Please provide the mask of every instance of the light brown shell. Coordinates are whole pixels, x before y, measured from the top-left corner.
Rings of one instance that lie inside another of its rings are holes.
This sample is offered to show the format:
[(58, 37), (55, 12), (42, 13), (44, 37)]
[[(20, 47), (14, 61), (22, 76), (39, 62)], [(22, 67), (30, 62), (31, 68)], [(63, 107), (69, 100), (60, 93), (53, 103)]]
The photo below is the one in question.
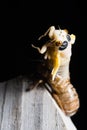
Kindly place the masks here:
[(60, 107), (65, 113), (65, 114), (69, 116), (73, 116), (78, 110), (80, 106), (80, 104), (78, 94), (76, 90), (70, 82), (70, 81), (69, 79), (65, 80), (60, 79), (56, 76), (55, 80), (53, 81), (49, 79), (48, 82), (51, 86), (52, 88), (55, 92), (53, 93), (52, 94), (53, 97), (56, 101)]

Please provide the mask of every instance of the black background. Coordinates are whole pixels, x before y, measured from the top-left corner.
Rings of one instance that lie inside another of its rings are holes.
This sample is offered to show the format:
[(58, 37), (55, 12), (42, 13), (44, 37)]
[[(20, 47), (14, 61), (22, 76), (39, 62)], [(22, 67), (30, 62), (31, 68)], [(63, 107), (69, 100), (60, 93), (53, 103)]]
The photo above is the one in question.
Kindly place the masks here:
[(82, 130), (86, 128), (86, 107), (87, 103), (86, 98), (87, 100), (86, 93), (86, 63), (86, 20), (85, 5), (84, 1), (76, 1), (72, 0), (62, 1), (33, 1), (29, 2), (25, 1), (21, 0), (23, 1), (19, 1), (19, 3), (13, 2), (9, 2), (8, 0), (8, 6), (3, 16), (3, 14), (2, 13), (1, 24), (1, 32), (0, 53), (0, 82), (4, 82), (5, 81), (16, 77), (20, 75), (26, 75), (32, 68), (32, 66), (30, 62), (31, 59), (36, 59), (38, 56), (29, 45), (36, 43), (37, 38), (41, 35), (52, 25), (54, 25), (57, 29), (58, 25), (60, 28), (64, 28), (68, 29), (69, 33), (72, 33), (76, 35), (76, 41), (72, 48), (72, 54), (70, 67), (71, 81), (77, 90), (80, 100), (80, 108), (76, 115), (73, 116), (72, 119), (78, 130)]

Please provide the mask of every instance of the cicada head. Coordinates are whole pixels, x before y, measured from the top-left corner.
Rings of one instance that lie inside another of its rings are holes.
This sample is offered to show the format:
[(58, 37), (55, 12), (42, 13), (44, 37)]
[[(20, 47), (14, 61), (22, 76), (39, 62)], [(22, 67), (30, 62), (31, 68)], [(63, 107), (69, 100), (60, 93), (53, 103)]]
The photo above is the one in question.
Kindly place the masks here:
[(59, 35), (57, 36), (60, 38), (57, 38), (61, 41), (61, 45), (59, 47), (59, 51), (60, 55), (61, 65), (63, 65), (70, 61), (71, 56), (72, 52), (72, 44), (74, 44), (76, 39), (76, 36), (73, 34), (69, 34), (67, 29), (63, 29), (65, 30), (58, 30), (61, 31)]

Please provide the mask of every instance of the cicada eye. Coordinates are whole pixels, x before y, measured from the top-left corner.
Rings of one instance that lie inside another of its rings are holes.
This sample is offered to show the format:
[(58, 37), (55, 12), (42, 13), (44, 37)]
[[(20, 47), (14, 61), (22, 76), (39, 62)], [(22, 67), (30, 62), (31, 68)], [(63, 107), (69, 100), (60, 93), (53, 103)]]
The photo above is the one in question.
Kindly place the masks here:
[(66, 37), (69, 42), (71, 39), (70, 35), (68, 34), (67, 33)]
[(63, 50), (67, 48), (68, 44), (67, 40), (66, 42), (65, 40), (59, 48), (59, 50)]

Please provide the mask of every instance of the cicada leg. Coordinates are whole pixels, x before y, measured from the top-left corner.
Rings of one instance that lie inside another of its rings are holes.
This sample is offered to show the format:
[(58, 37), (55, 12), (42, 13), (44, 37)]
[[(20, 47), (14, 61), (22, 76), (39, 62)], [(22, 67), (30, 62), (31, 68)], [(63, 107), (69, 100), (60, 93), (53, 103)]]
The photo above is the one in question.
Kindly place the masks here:
[(38, 86), (39, 84), (43, 83), (43, 80), (35, 80), (30, 84), (32, 85), (29, 85), (26, 89), (26, 91), (29, 91)]

